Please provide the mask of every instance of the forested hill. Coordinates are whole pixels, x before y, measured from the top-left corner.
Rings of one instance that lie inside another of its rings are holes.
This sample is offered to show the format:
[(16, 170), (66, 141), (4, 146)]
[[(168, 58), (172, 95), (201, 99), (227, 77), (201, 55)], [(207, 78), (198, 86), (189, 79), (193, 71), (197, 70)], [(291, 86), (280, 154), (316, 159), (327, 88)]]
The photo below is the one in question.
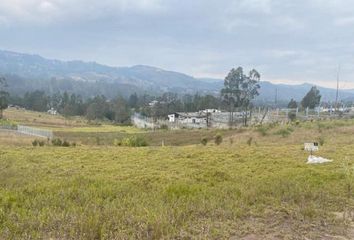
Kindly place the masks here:
[(130, 67), (112, 67), (99, 64), (94, 62), (49, 60), (37, 55), (32, 55), (16, 53), (7, 51), (0, 51), (0, 73), (5, 74), (10, 79), (9, 83), (11, 90), (20, 93), (26, 90), (31, 90), (40, 88), (47, 91), (71, 91), (87, 95), (91, 95), (102, 94), (110, 96), (114, 93), (115, 95), (119, 94), (128, 95), (134, 92), (142, 92), (157, 93), (169, 91), (180, 93), (209, 92), (219, 91), (218, 84), (202, 81), (182, 73), (167, 71), (153, 67), (141, 65)]
[[(223, 81), (219, 79), (198, 79), (185, 74), (148, 66), (140, 65), (129, 67), (111, 67), (93, 62), (73, 61), (63, 61), (46, 59), (38, 55), (33, 55), (18, 53), (7, 51), (0, 51), (0, 74), (5, 76), (8, 82), (10, 94), (21, 95), (28, 91), (43, 90), (50, 94), (67, 91), (68, 92), (79, 94), (84, 97), (91, 97), (97, 95), (104, 95), (110, 99), (118, 95), (126, 97), (135, 92), (139, 94), (147, 93), (153, 95), (157, 95), (164, 92), (187, 93), (193, 94), (197, 92), (202, 94), (205, 93), (217, 95), (223, 86)], [(274, 101), (276, 88), (278, 93), (278, 99), (287, 101), (291, 98), (299, 100), (304, 96), (311, 86), (310, 84), (294, 85), (296, 86), (281, 84), (276, 85), (269, 82), (261, 82), (261, 95), (257, 98), (261, 101)], [(334, 100), (336, 91), (333, 89), (319, 87), (324, 100)], [(340, 91), (340, 99), (353, 99), (354, 94), (353, 90)]]

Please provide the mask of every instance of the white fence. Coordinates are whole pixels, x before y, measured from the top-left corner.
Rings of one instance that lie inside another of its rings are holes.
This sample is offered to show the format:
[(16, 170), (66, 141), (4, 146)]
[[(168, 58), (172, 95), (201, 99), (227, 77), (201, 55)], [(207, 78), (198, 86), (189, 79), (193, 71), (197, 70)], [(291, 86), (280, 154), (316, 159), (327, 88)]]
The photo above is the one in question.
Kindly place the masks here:
[[(350, 118), (354, 118), (354, 111), (341, 112), (329, 111), (324, 111), (320, 109), (313, 110), (307, 109), (300, 111), (299, 109), (279, 108), (275, 109), (255, 108), (248, 116), (248, 125), (277, 122), (286, 123), (294, 119), (297, 119), (303, 121), (314, 119), (322, 120), (327, 119)], [(132, 123), (139, 128), (148, 128), (152, 129), (159, 128), (162, 126), (168, 126), (169, 129), (194, 128), (205, 128), (209, 127), (222, 129), (223, 128), (230, 128), (230, 112), (222, 112), (218, 113), (213, 113), (209, 116), (208, 127), (206, 123), (206, 122), (193, 123), (181, 122), (178, 121), (174, 122), (170, 122), (166, 120), (160, 119), (155, 120), (151, 118), (145, 117), (135, 113), (132, 117)], [(233, 116), (233, 122), (232, 127), (243, 126), (243, 114), (235, 112)]]
[(22, 134), (39, 137), (47, 138), (52, 139), (53, 137), (53, 131), (49, 130), (34, 128), (26, 126), (18, 125), (17, 128), (17, 132)]

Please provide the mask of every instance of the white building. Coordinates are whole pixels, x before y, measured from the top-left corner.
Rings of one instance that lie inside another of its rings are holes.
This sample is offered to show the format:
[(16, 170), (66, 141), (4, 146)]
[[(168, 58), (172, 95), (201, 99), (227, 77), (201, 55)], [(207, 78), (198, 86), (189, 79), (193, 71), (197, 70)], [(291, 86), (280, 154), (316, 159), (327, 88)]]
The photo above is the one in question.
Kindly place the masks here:
[(52, 108), (47, 111), (47, 112), (52, 115), (57, 115), (57, 111), (53, 108)]
[(179, 112), (172, 114), (168, 115), (169, 121), (169, 122), (173, 123), (192, 124), (206, 124), (207, 121), (206, 116), (206, 115), (200, 112), (194, 112), (190, 113), (184, 112)]
[(217, 109), (204, 109), (206, 110), (202, 110), (199, 112), (206, 113), (221, 113), (221, 111)]

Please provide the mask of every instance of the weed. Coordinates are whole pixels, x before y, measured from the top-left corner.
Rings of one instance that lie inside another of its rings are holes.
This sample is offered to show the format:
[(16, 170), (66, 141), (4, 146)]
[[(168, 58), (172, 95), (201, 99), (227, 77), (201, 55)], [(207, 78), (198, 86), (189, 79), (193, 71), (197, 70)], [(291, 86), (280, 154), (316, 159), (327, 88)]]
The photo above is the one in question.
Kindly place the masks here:
[(277, 135), (280, 135), (285, 138), (286, 137), (288, 137), (293, 131), (293, 129), (289, 127), (281, 129), (280, 129), (274, 133)]
[(320, 146), (323, 146), (325, 142), (325, 140), (323, 136), (320, 136), (318, 139), (318, 144), (319, 142)]
[(247, 141), (247, 145), (250, 146), (252, 145), (253, 137), (249, 137), (249, 139)]
[(137, 136), (133, 136), (131, 137), (130, 137), (122, 139), (121, 144), (121, 146), (138, 147), (141, 147), (148, 146), (148, 144), (144, 137)]
[(297, 116), (296, 117), (296, 113), (292, 112), (289, 112), (288, 115), (288, 117), (291, 122), (295, 121)]
[(63, 143), (61, 139), (59, 138), (54, 138), (56, 139), (52, 139), (52, 141), (51, 141), (53, 146), (62, 146), (62, 142)]
[(215, 140), (214, 141), (216, 145), (220, 145), (222, 143), (223, 139), (221, 135), (219, 134), (218, 133), (215, 137)]
[(268, 134), (269, 128), (269, 127), (262, 125), (258, 127), (257, 130), (262, 136), (266, 136)]
[(32, 140), (32, 144), (34, 147), (38, 146), (43, 147), (45, 145), (45, 141), (36, 139), (33, 141)]

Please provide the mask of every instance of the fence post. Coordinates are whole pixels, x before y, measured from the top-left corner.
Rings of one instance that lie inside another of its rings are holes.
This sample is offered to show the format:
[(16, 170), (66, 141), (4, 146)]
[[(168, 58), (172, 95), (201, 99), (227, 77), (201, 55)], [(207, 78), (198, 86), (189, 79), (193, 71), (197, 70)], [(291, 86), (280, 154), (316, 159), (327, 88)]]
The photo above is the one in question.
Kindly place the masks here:
[(276, 109), (277, 121), (279, 121), (279, 108)]

